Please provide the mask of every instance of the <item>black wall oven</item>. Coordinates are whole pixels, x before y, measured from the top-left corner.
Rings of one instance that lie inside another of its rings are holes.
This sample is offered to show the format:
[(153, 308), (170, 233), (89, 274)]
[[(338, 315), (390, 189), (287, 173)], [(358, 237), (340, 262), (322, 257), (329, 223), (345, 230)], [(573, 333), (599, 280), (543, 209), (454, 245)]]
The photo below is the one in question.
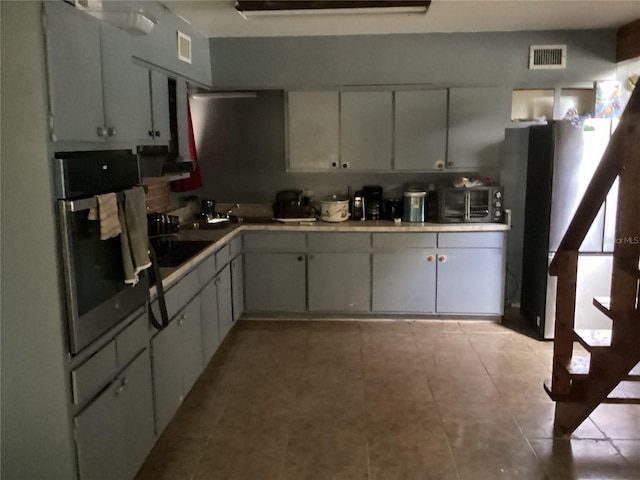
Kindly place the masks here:
[(119, 203), (125, 201), (122, 191), (139, 183), (137, 157), (128, 150), (111, 151), (56, 153), (54, 160), (54, 168), (58, 200), (57, 204), (59, 227), (60, 251), (65, 290), (67, 327), (70, 353), (76, 354), (98, 337), (127, 317), (132, 312), (145, 304), (149, 296), (149, 280), (145, 271), (141, 272), (139, 282), (134, 286), (125, 284), (120, 237), (101, 240), (99, 221), (87, 219), (89, 210), (97, 205), (96, 195), (111, 192), (117, 193)]

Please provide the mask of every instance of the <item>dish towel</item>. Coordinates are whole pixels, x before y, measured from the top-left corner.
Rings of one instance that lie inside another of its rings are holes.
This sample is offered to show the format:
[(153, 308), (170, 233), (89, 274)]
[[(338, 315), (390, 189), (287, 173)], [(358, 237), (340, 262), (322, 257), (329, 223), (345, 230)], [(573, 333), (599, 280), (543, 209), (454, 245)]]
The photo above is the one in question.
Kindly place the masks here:
[(106, 193), (108, 194), (98, 195), (96, 197), (98, 205), (97, 208), (93, 208), (89, 211), (88, 220), (99, 220), (100, 224), (100, 240), (106, 240), (118, 236), (121, 232), (121, 225), (119, 221), (117, 197), (115, 193)]
[(139, 279), (139, 273), (151, 266), (149, 254), (145, 195), (143, 187), (136, 187), (124, 191), (125, 200), (123, 205), (117, 210), (122, 228), (121, 245), (124, 271), (125, 275), (125, 283), (134, 285), (138, 283)]

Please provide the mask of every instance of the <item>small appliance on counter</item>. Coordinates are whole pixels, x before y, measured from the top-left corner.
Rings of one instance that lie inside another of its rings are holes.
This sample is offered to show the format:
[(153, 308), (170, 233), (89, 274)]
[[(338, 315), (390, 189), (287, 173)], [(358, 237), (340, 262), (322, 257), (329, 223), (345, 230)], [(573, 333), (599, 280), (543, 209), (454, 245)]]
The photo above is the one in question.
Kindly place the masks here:
[(368, 220), (379, 220), (382, 218), (383, 208), (383, 187), (376, 185), (366, 185), (362, 187), (364, 203), (365, 219)]
[(503, 221), (503, 192), (502, 187), (495, 185), (491, 186), (461, 187), (446, 187), (437, 189), (435, 197), (436, 205), (436, 222), (441, 223), (495, 223)]
[(304, 197), (302, 190), (285, 190), (277, 193), (275, 202), (273, 205), (273, 211), (275, 219), (308, 219), (312, 216), (313, 210), (308, 197)]
[(408, 185), (403, 192), (403, 211), (402, 220), (405, 222), (409, 222), (420, 223), (425, 222), (427, 209), (427, 193), (424, 187), (420, 185)]
[(365, 203), (364, 194), (362, 190), (360, 190), (355, 192), (353, 199), (351, 219), (355, 220), (365, 220)]
[(395, 221), (400, 222), (403, 218), (403, 200), (398, 198), (389, 198), (384, 201), (384, 218), (390, 221)]
[(349, 219), (349, 205), (350, 201), (349, 198), (337, 195), (332, 195), (322, 199), (321, 204), (321, 208), (320, 219), (323, 221), (336, 223), (345, 221)]

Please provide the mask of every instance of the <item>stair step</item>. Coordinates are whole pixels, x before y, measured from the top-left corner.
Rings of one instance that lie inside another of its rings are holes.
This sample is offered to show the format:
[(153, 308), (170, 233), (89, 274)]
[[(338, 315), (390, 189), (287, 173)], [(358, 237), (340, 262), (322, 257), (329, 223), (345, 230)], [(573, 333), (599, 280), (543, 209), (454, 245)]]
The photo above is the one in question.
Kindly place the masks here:
[[(589, 375), (591, 357), (588, 355), (574, 355), (571, 359), (568, 364), (564, 366), (567, 372), (573, 377), (585, 377)], [(623, 377), (623, 380), (633, 382), (640, 382), (640, 362), (630, 372), (627, 376)]]
[(637, 310), (628, 313), (623, 315), (612, 312), (610, 308), (610, 297), (594, 297), (592, 302), (595, 307), (609, 318), (612, 320), (624, 320), (632, 318), (635, 316), (639, 316)]
[(587, 351), (592, 352), (602, 349), (610, 348), (611, 344), (612, 330), (602, 329), (595, 330), (591, 329), (578, 329), (574, 331), (574, 337)]
[(636, 381), (622, 381), (610, 394), (602, 403), (625, 404), (640, 404), (640, 383)]

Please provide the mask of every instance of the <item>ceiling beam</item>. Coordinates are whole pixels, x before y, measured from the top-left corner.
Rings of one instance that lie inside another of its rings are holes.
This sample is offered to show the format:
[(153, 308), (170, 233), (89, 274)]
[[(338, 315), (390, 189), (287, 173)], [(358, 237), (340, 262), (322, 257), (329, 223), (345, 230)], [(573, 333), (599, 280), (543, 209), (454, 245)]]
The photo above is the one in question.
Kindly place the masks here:
[(631, 22), (618, 28), (617, 33), (616, 62), (620, 62), (638, 57), (640, 57), (640, 19)]

